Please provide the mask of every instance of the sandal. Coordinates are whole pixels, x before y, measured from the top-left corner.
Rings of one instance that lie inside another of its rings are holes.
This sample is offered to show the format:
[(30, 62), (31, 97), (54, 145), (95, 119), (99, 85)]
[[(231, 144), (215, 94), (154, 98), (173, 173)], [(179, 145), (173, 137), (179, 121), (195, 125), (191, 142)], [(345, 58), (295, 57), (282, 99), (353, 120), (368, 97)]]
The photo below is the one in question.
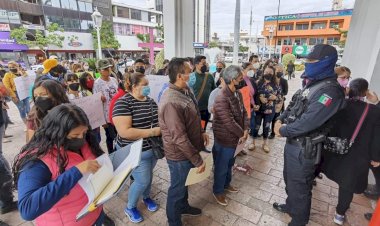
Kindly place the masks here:
[(263, 144), (262, 149), (265, 151), (263, 152), (269, 153), (270, 151), (269, 147), (267, 146), (269, 145)]

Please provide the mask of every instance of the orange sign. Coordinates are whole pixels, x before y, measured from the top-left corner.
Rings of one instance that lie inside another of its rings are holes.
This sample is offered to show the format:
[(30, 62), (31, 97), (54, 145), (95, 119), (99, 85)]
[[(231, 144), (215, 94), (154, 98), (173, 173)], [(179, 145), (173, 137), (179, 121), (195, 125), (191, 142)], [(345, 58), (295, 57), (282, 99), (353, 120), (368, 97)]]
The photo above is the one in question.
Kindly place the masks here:
[(292, 53), (293, 47), (294, 46), (282, 46), (282, 50), (281, 53), (283, 54)]

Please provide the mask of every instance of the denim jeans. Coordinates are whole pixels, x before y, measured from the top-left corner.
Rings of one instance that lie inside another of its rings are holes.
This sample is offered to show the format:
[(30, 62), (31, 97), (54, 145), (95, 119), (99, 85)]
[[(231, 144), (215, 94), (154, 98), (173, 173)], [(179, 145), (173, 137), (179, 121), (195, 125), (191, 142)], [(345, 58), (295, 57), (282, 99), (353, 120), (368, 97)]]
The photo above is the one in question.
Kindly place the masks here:
[(234, 165), (235, 161), (234, 155), (236, 148), (237, 147), (233, 148), (223, 146), (216, 141), (214, 143), (213, 153), (214, 159), (214, 178), (213, 193), (216, 194), (221, 194), (223, 193), (225, 188), (227, 188), (230, 184), (232, 177), (232, 166)]
[[(29, 98), (25, 98), (24, 100), (19, 100), (16, 105), (16, 102), (15, 104), (17, 107), (20, 114), (20, 117), (24, 120), (25, 120), (30, 110), (30, 107)], [(18, 99), (18, 96), (16, 93), (17, 97)]]
[(253, 136), (256, 124), (256, 112), (252, 110), (251, 112), (250, 125), (250, 135)]
[(258, 137), (258, 133), (260, 129), (263, 120), (263, 138), (267, 140), (268, 136), (273, 118), (275, 114), (276, 113), (269, 114), (265, 114), (261, 112), (257, 112), (256, 117), (256, 122), (255, 129), (253, 133), (253, 137), (256, 138)]
[[(153, 170), (157, 162), (157, 160), (154, 155), (152, 150), (142, 151), (141, 160), (139, 166), (134, 169), (132, 173), (134, 180), (129, 189), (128, 194), (128, 199), (127, 208), (131, 209), (137, 207), (137, 203), (141, 195), (144, 199), (150, 197), (151, 187), (153, 176)], [(119, 146), (116, 146), (116, 150), (120, 148)]]
[(0, 128), (0, 207), (4, 207), (3, 206), (8, 204), (13, 201), (12, 184), (12, 178), (10, 165), (3, 155), (2, 148), (2, 141), (4, 133), (4, 123)]
[(169, 226), (182, 226), (181, 213), (185, 210), (190, 207), (188, 200), (188, 188), (185, 184), (190, 169), (194, 167), (194, 166), (191, 162), (187, 160), (181, 161), (177, 161), (167, 160), (170, 172), (170, 186), (168, 190), (166, 212), (168, 220)]

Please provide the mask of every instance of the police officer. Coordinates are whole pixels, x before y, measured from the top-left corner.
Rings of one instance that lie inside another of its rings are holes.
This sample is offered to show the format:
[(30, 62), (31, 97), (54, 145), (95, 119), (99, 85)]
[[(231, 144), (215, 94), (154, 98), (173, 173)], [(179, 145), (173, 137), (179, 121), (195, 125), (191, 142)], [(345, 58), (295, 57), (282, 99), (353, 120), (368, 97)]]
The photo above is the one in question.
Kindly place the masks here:
[(297, 91), (288, 107), (275, 123), (275, 132), (277, 136), (286, 137), (287, 140), (284, 151), (284, 178), (286, 186), (285, 189), (288, 196), (285, 204), (274, 203), (273, 206), (276, 210), (289, 214), (292, 219), (288, 226), (303, 226), (307, 224), (309, 220), (312, 194), (312, 183), (315, 177), (316, 166), (320, 158), (320, 154), (323, 138), (321, 134), (323, 130), (323, 125), (342, 107), (344, 100), (344, 94), (343, 90), (339, 85), (334, 69), (338, 57), (336, 49), (330, 45), (320, 44), (315, 46), (307, 58), (307, 62), (305, 65), (305, 73), (300, 77), (304, 78), (304, 86), (302, 90)]

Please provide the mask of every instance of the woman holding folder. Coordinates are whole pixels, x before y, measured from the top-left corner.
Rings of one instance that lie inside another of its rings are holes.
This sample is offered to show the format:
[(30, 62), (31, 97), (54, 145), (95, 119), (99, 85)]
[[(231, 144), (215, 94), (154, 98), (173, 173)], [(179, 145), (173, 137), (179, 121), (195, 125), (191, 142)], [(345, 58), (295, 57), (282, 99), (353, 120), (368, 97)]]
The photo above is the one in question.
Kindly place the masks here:
[[(37, 226), (45, 225), (64, 226), (87, 226), (91, 225), (102, 226), (105, 217), (102, 206), (98, 207), (83, 218), (77, 222), (75, 217), (79, 212), (88, 202), (88, 198), (84, 191), (78, 183), (85, 173), (94, 173), (101, 167), (95, 159), (103, 153), (103, 152), (91, 131), (86, 114), (79, 107), (69, 104), (63, 104), (52, 109), (43, 119), (41, 125), (36, 131), (30, 142), (23, 147), (20, 153), (16, 156), (14, 166), (13, 164), (14, 180), (18, 190), (18, 208), (23, 219), (30, 221), (34, 220)], [(107, 218), (109, 226), (113, 224), (112, 220)]]

